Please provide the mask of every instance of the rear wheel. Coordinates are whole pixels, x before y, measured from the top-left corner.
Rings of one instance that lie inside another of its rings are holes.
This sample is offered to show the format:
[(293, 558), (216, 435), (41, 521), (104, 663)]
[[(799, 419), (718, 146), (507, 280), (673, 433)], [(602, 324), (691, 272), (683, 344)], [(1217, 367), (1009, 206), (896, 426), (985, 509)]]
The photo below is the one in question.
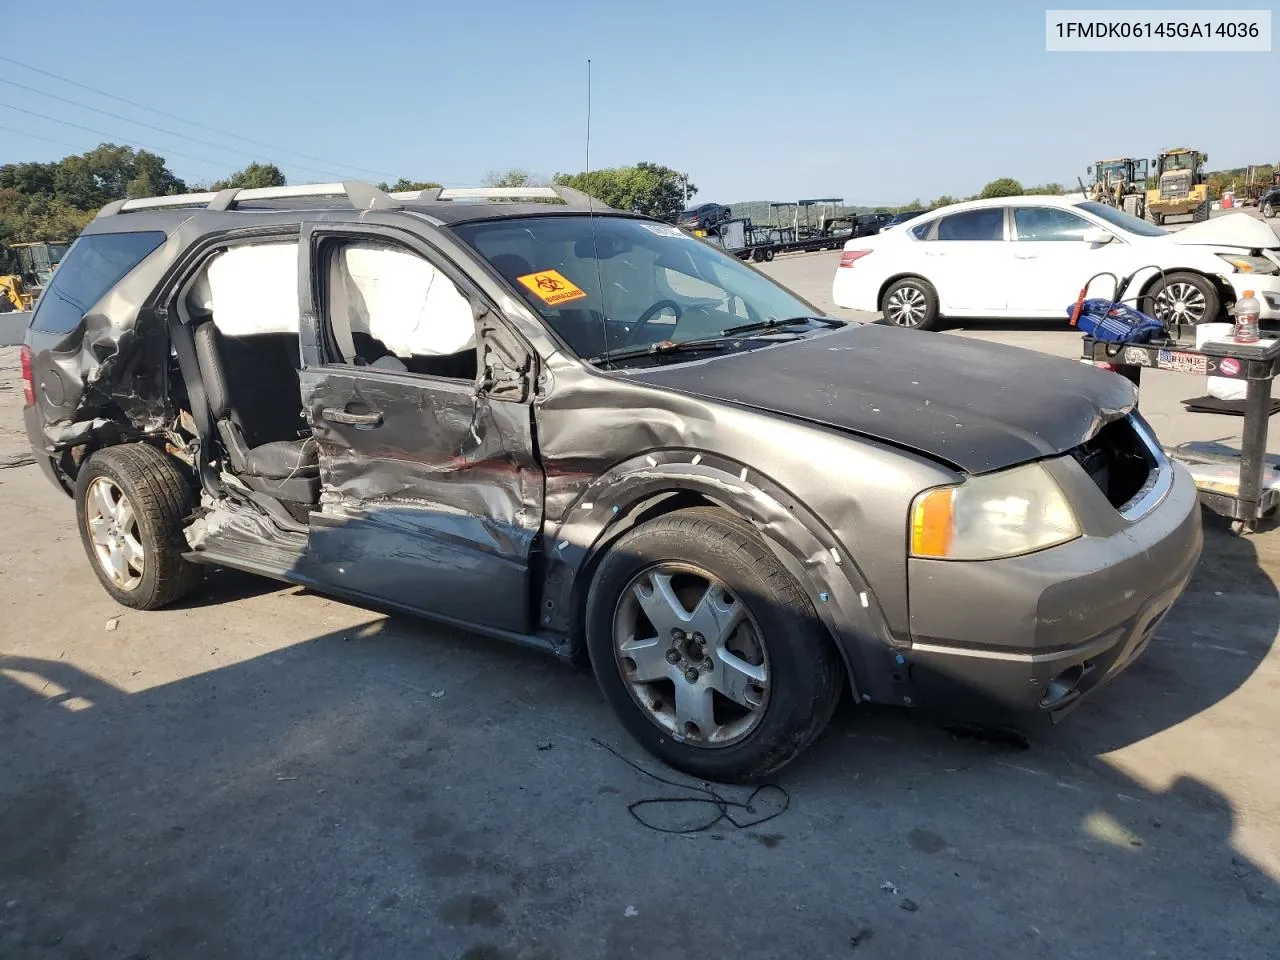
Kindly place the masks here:
[(938, 298), (933, 286), (921, 278), (909, 277), (895, 282), (886, 289), (881, 299), (880, 307), (885, 323), (912, 329), (934, 329), (938, 319)]
[(195, 505), (192, 489), (174, 461), (156, 448), (140, 443), (108, 447), (94, 453), (80, 469), (75, 490), (78, 524), (84, 548), (103, 587), (121, 604), (138, 609), (157, 609), (190, 594), (200, 582), (202, 569), (182, 558), (187, 546), (181, 527)]
[(802, 590), (747, 523), (707, 508), (672, 513), (642, 525), (620, 538), (600, 564), (587, 599), (587, 641), (594, 671), (602, 691), (629, 732), (650, 752), (665, 762), (701, 778), (737, 782), (760, 779), (781, 768), (805, 748), (825, 727), (840, 696), (841, 660)]
[(1267, 201), (1262, 205), (1261, 210), (1262, 216), (1269, 219), (1275, 217), (1276, 213), (1276, 209), (1272, 201)]
[(1216, 320), (1220, 309), (1220, 300), (1216, 287), (1206, 278), (1198, 274), (1186, 272), (1173, 272), (1155, 282), (1147, 292), (1143, 311), (1167, 324), (1189, 326)]

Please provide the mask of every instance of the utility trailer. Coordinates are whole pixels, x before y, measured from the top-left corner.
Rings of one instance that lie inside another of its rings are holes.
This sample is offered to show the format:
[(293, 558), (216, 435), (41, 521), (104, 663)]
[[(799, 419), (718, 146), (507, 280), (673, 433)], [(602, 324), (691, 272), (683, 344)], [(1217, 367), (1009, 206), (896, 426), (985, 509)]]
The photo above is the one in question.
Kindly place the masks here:
[[(855, 218), (834, 215), (844, 202), (839, 198), (822, 198), (769, 204), (771, 224), (756, 225), (748, 218), (732, 218), (710, 228), (691, 230), (694, 235), (720, 246), (740, 259), (761, 262), (772, 261), (777, 254), (839, 249), (856, 230)], [(811, 211), (818, 207), (816, 223)]]

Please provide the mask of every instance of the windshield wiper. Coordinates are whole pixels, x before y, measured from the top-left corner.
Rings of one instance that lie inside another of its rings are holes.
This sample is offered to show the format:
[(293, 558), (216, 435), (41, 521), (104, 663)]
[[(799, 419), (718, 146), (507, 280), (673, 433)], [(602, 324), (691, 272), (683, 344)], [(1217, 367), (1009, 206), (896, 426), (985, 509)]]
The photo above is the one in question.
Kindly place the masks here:
[(728, 341), (726, 337), (721, 336), (696, 340), (682, 341), (659, 341), (654, 343), (621, 348), (605, 351), (588, 359), (587, 363), (596, 364), (647, 356), (658, 356), (681, 352), (691, 352), (703, 350), (724, 350)]
[(848, 322), (836, 318), (820, 316), (798, 316), (784, 319), (773, 318), (735, 326), (721, 330), (722, 335), (730, 336), (735, 334), (788, 327), (815, 322), (819, 323), (831, 328), (843, 327)]

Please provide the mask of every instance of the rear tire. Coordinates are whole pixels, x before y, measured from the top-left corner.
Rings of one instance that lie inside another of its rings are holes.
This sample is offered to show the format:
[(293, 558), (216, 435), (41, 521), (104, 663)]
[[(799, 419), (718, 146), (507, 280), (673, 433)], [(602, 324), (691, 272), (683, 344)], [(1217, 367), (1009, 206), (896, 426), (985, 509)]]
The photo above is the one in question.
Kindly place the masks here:
[[(831, 717), (842, 691), (842, 663), (806, 595), (747, 522), (710, 508), (694, 508), (665, 515), (629, 531), (613, 545), (598, 567), (587, 599), (586, 634), (593, 670), (606, 699), (630, 734), (649, 752), (668, 764), (700, 778), (726, 782), (749, 782), (764, 778), (786, 765), (819, 735)], [(739, 624), (731, 648), (692, 632), (700, 649), (687, 654), (688, 639), (676, 640), (665, 627), (666, 595), (676, 596), (684, 612), (696, 611), (689, 630), (704, 622), (695, 616), (716, 590), (718, 616)], [(756, 671), (755, 680), (743, 687), (755, 705), (742, 708), (720, 694), (720, 688), (744, 675), (735, 663)], [(692, 723), (682, 704), (701, 705), (699, 694), (705, 692), (710, 735)], [(702, 668), (703, 674), (689, 682), (685, 672)], [(665, 592), (650, 578), (667, 576)], [(647, 657), (649, 636), (659, 643)], [(645, 616), (634, 613), (639, 602)]]
[(909, 277), (897, 281), (888, 287), (881, 298), (880, 307), (884, 323), (909, 329), (931, 330), (936, 328), (939, 317), (939, 304), (936, 291), (928, 281), (917, 277)]
[(1211, 202), (1207, 197), (1204, 202), (1193, 212), (1193, 222), (1202, 222), (1210, 219), (1211, 209)]
[(1261, 213), (1264, 218), (1270, 219), (1275, 217), (1276, 213), (1276, 209), (1272, 201), (1268, 201), (1262, 205)]
[(148, 444), (134, 443), (104, 448), (94, 453), (79, 470), (75, 491), (78, 529), (90, 563), (106, 591), (120, 604), (142, 610), (155, 610), (189, 595), (201, 583), (203, 568), (182, 558), (189, 548), (181, 531), (196, 502), (190, 485), (174, 460)]

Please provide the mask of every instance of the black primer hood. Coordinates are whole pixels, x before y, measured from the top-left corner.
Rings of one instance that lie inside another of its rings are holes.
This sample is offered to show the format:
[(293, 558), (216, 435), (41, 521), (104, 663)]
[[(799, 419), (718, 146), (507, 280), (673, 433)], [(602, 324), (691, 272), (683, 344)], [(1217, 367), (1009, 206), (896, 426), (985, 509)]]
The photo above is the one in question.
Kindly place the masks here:
[(629, 376), (652, 385), (757, 408), (839, 428), (913, 449), (977, 475), (1064, 452), (1091, 438), (1104, 423), (1128, 413), (1135, 403), (1135, 390), (1127, 380), (1087, 364), (1050, 357), (1036, 352), (953, 335), (901, 330), (884, 326), (851, 324), (839, 330), (772, 347), (712, 357), (708, 360), (628, 371)]

